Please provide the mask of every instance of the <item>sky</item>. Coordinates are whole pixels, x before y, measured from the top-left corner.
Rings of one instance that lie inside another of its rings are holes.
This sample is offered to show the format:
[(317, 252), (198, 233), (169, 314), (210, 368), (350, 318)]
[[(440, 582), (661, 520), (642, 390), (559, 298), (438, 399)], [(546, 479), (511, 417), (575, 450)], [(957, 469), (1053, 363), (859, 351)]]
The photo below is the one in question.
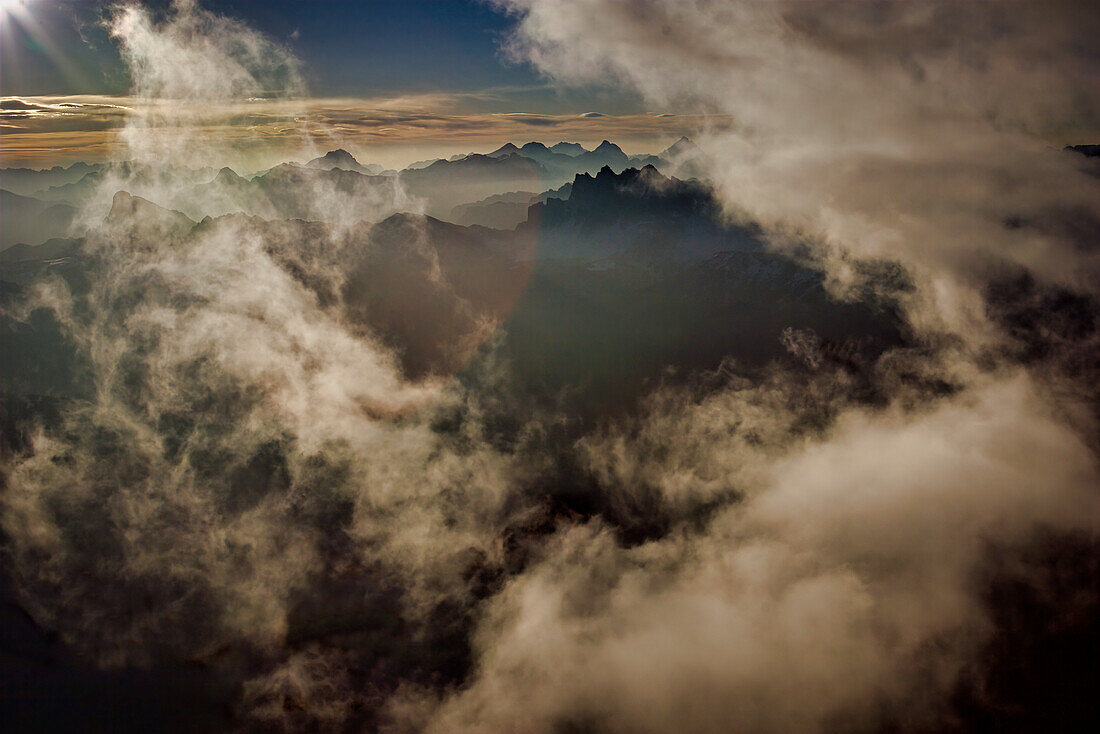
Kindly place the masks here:
[[(700, 117), (675, 117), (675, 111), (654, 105), (626, 86), (594, 84), (565, 88), (551, 84), (532, 64), (511, 57), (505, 43), (517, 17), (494, 3), (468, 0), (293, 1), (211, 0), (202, 7), (250, 27), (299, 62), (300, 83), (278, 95), (278, 102), (253, 102), (250, 114), (277, 104), (279, 118), (301, 121), (308, 130), (282, 131), (277, 140), (266, 134), (260, 143), (238, 116), (211, 133), (240, 141), (238, 167), (270, 165), (304, 149), (344, 147), (372, 162), (398, 167), (417, 159), (473, 151), (488, 152), (504, 142), (571, 140), (592, 145), (611, 137), (629, 152), (656, 152), (700, 124)], [(118, 3), (95, 0), (3, 0), (0, 24), (0, 92), (4, 96), (2, 165), (40, 167), (80, 160), (110, 159), (118, 150), (114, 133), (143, 103), (134, 97), (131, 80), (110, 25)], [(160, 21), (172, 16), (171, 2), (142, 2)], [(29, 110), (26, 103), (42, 105), (42, 109)], [(296, 101), (289, 113), (286, 96)]]

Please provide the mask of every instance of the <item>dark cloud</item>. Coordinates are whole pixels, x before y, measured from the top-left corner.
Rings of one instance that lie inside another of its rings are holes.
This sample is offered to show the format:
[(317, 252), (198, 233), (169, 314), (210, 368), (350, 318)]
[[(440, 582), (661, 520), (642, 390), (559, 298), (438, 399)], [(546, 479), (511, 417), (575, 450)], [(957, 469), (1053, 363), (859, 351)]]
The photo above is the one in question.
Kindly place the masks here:
[(6, 98), (0, 101), (0, 110), (46, 110), (51, 108), (45, 106), (26, 102), (17, 98)]
[(6, 98), (0, 101), (0, 121), (20, 120), (17, 124), (8, 126), (11, 130), (23, 133), (49, 133), (106, 130), (123, 126), (128, 111), (124, 106), (103, 103), (51, 102), (30, 102), (16, 98)]
[(557, 126), (563, 121), (559, 118), (529, 114), (513, 113), (508, 113), (501, 116), (511, 121), (530, 126), (545, 127)]

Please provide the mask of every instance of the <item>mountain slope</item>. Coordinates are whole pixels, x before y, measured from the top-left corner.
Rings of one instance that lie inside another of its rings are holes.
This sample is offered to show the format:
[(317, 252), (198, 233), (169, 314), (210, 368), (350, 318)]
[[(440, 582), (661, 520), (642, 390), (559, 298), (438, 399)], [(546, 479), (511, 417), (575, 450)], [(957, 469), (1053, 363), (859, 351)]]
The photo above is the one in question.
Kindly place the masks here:
[(76, 162), (66, 167), (56, 166), (49, 169), (9, 168), (0, 169), (0, 187), (17, 194), (31, 196), (38, 192), (53, 186), (59, 186), (76, 182), (89, 173), (95, 172), (101, 168), (101, 164), (90, 164), (83, 162)]
[(456, 206), (506, 191), (529, 190), (542, 190), (546, 188), (551, 177), (545, 168), (536, 161), (514, 153), (499, 156), (474, 154), (456, 161), (439, 160), (423, 169), (403, 170), (398, 178), (412, 196), (426, 198), (428, 214), (444, 218)]
[(71, 206), (19, 195), (0, 188), (0, 246), (7, 247), (18, 244), (36, 245), (49, 239), (66, 236), (76, 215), (76, 209)]
[(468, 226), (475, 225), (499, 229), (512, 229), (527, 220), (529, 209), (532, 204), (543, 202), (551, 198), (565, 199), (569, 197), (572, 184), (567, 183), (557, 189), (546, 191), (540, 194), (529, 192), (512, 192), (494, 195), (480, 201), (461, 205), (453, 208), (448, 219), (454, 223)]

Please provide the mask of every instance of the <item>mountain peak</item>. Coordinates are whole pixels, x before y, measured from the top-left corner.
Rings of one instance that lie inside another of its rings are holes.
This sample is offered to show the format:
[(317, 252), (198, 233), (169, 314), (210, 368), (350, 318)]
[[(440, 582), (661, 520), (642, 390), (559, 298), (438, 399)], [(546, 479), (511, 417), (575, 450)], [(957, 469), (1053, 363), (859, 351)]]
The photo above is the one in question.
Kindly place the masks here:
[(655, 166), (647, 165), (640, 168), (628, 168), (617, 174), (611, 166), (603, 166), (595, 175), (580, 173), (575, 176), (568, 199), (549, 198), (544, 202), (533, 202), (532, 208), (537, 207), (533, 217), (529, 211), (527, 227), (552, 227), (567, 223), (571, 226), (582, 221), (593, 227), (604, 227), (614, 222), (631, 221), (639, 217), (646, 219), (662, 218), (669, 221), (686, 222), (690, 220), (702, 226), (707, 222), (715, 222), (719, 208), (710, 190), (697, 182), (687, 182), (663, 175)]
[(675, 156), (693, 152), (698, 150), (698, 146), (687, 136), (680, 136), (682, 137), (666, 149), (661, 155), (664, 156)]
[(114, 194), (111, 208), (104, 222), (109, 225), (126, 231), (151, 233), (182, 232), (187, 230), (194, 225), (194, 221), (182, 213), (162, 207), (141, 197), (135, 196), (126, 191), (120, 190)]
[(305, 164), (305, 168), (310, 168), (328, 170), (336, 169), (352, 171), (362, 173), (367, 173), (366, 169), (357, 161), (353, 155), (343, 148), (339, 148), (328, 152), (323, 156), (314, 159)]
[(507, 155), (518, 154), (521, 150), (512, 143), (509, 142), (487, 155), (490, 157), (502, 157)]
[(236, 184), (244, 181), (244, 179), (232, 169), (228, 167), (223, 167), (215, 177), (214, 182), (225, 184)]
[(358, 161), (345, 149), (340, 148), (328, 152), (322, 158), (322, 160), (334, 162), (344, 162), (358, 165)]
[(574, 143), (562, 141), (550, 147), (549, 150), (554, 153), (566, 155), (573, 157), (581, 155), (587, 152), (584, 147), (577, 143)]
[(522, 151), (530, 151), (547, 152), (550, 150), (541, 142), (532, 141), (525, 144), (519, 149)]

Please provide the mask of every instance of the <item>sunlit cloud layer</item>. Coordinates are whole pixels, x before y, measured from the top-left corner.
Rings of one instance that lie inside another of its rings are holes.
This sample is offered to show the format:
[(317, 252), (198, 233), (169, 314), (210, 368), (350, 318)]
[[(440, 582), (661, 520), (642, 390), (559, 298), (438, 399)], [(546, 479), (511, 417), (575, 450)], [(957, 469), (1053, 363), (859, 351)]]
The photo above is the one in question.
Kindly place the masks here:
[[(204, 103), (195, 112), (202, 135), (236, 151), (239, 158), (226, 164), (261, 167), (316, 150), (343, 147), (388, 166), (401, 166), (420, 156), (492, 148), (505, 141), (566, 140), (595, 144), (607, 137), (637, 152), (661, 149), (681, 134), (691, 134), (718, 121), (712, 115), (660, 113), (613, 115), (592, 110), (579, 114), (539, 114), (520, 112), (470, 112), (469, 108), (485, 101), (486, 94), (428, 94), (379, 98), (252, 99), (244, 102)], [(121, 154), (117, 132), (128, 125), (195, 102), (128, 97), (81, 95), (6, 97), (0, 102), (0, 129), (4, 132), (2, 154), (3, 166), (47, 166), (74, 160), (109, 160)]]

